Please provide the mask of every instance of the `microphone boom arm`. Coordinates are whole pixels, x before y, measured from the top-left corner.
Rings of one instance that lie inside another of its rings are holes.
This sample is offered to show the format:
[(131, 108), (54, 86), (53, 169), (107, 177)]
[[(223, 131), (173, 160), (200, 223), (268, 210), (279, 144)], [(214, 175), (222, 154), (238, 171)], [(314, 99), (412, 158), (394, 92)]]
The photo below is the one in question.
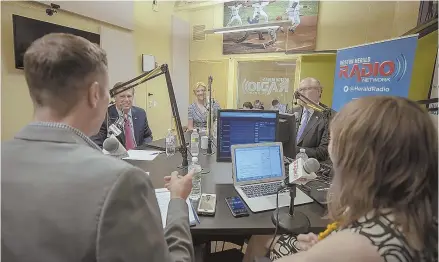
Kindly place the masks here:
[(212, 95), (212, 88), (211, 86), (213, 81), (213, 77), (211, 76), (209, 76), (208, 81), (208, 87), (209, 97), (208, 106), (209, 106), (208, 110), (209, 110), (207, 126), (208, 138), (208, 143), (207, 154), (212, 154), (212, 111), (212, 104), (213, 100)]
[[(112, 99), (118, 94), (134, 88), (139, 85), (157, 77), (164, 74), (165, 75), (166, 83), (172, 111), (172, 115), (176, 124), (178, 139), (180, 143), (179, 150), (183, 158), (182, 163), (182, 167), (188, 167), (188, 151), (186, 145), (184, 134), (178, 110), (178, 106), (176, 100), (173, 86), (170, 75), (168, 65), (164, 64), (150, 71), (144, 73), (132, 79), (121, 84), (116, 86), (110, 90), (110, 95)], [(133, 84), (131, 84), (136, 81), (139, 81)]]
[(302, 94), (298, 91), (295, 91), (294, 93), (294, 97), (299, 100), (303, 102), (304, 104), (313, 109), (319, 112), (322, 112), (327, 109), (318, 104), (314, 102)]
[(294, 93), (294, 98), (299, 100), (303, 102), (305, 105), (314, 110), (320, 112), (329, 120), (331, 119), (332, 111), (331, 109), (327, 107), (316, 103), (296, 90)]

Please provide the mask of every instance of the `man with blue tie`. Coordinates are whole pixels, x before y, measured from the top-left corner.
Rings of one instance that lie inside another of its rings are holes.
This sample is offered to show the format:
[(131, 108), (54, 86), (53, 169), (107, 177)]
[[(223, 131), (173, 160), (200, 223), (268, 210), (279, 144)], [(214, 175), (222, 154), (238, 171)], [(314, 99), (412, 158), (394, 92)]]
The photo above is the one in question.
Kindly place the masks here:
[[(124, 124), (122, 132), (118, 137), (119, 140), (127, 150), (133, 149), (143, 144), (151, 142), (153, 138), (151, 129), (149, 127), (145, 110), (139, 107), (133, 106), (134, 93), (134, 89), (130, 89), (115, 96), (115, 104), (108, 108), (108, 115), (101, 127), (99, 133), (91, 138), (92, 140), (101, 147), (108, 134), (108, 127), (116, 121), (120, 117), (124, 117)], [(122, 84), (120, 82), (115, 85), (116, 86)]]
[[(316, 111), (299, 101), (300, 106), (293, 108), (292, 112), (299, 116), (296, 121), (297, 125), (297, 134), (296, 139), (298, 152), (300, 148), (304, 148), (308, 157), (315, 158), (320, 161), (325, 161), (328, 157), (328, 146), (329, 140), (327, 120), (324, 117), (322, 113)], [(308, 98), (319, 105), (322, 92), (322, 87), (319, 81), (314, 78), (305, 78), (300, 82), (298, 90), (301, 94)]]

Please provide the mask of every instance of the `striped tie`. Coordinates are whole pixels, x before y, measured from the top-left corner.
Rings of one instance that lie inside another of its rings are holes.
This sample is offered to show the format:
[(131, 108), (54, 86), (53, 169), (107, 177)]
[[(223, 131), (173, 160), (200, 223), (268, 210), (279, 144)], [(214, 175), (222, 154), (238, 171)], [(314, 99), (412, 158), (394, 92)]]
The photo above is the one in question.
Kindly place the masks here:
[(297, 134), (296, 138), (296, 142), (298, 142), (301, 137), (303, 133), (305, 128), (308, 121), (309, 115), (309, 111), (306, 109), (304, 109), (304, 110), (301, 121), (300, 127)]

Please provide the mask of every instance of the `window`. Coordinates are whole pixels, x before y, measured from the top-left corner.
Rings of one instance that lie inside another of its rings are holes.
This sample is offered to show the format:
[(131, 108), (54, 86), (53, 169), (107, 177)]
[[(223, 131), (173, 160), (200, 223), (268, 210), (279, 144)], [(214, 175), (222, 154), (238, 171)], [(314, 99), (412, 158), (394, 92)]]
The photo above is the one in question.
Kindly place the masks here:
[(287, 109), (291, 109), (294, 90), (295, 68), (296, 65), (295, 60), (290, 60), (286, 61), (262, 61), (240, 62), (238, 64), (238, 79), (237, 102), (238, 108), (243, 108), (243, 104), (250, 101), (253, 107), (258, 106), (258, 104), (254, 101), (260, 101), (265, 109), (279, 109), (282, 113)]

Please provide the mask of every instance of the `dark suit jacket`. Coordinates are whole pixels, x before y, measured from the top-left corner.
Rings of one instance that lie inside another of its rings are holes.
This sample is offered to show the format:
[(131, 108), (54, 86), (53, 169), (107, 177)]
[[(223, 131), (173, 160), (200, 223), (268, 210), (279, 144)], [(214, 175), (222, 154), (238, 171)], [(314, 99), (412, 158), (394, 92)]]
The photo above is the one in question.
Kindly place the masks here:
[[(323, 116), (321, 112), (314, 111), (308, 122), (302, 135), (297, 144), (298, 152), (300, 148), (304, 148), (308, 157), (315, 158), (320, 161), (324, 161), (328, 159), (328, 146), (329, 142), (328, 127), (328, 122)], [(303, 106), (297, 106), (299, 107), (293, 108), (292, 113), (298, 113), (299, 115), (297, 122), (296, 128), (298, 129), (300, 124), (301, 119), (303, 110)]]
[[(153, 139), (152, 132), (149, 127), (145, 110), (141, 108), (133, 106), (131, 109), (132, 118), (134, 130), (134, 136), (137, 146), (147, 143), (151, 142)], [(91, 137), (91, 138), (96, 144), (102, 148), (104, 140), (107, 138), (107, 119), (105, 119), (100, 129), (99, 133)], [(108, 127), (112, 124), (119, 118), (119, 114), (114, 104), (108, 108)], [(117, 138), (121, 142), (124, 147), (125, 145), (125, 136), (123, 131)]]
[(183, 199), (174, 199), (170, 201), (167, 218), (167, 227), (163, 229), (161, 217), (153, 186), (149, 177), (145, 172), (124, 161), (103, 154), (99, 148), (83, 134), (70, 128), (53, 123), (30, 124), (19, 132), (13, 140), (3, 143), (1, 147), (2, 172), (1, 191), (2, 261), (15, 262), (79, 262), (140, 261), (162, 262), (179, 261), (190, 262), (194, 260), (194, 254), (188, 216), (188, 207)]

